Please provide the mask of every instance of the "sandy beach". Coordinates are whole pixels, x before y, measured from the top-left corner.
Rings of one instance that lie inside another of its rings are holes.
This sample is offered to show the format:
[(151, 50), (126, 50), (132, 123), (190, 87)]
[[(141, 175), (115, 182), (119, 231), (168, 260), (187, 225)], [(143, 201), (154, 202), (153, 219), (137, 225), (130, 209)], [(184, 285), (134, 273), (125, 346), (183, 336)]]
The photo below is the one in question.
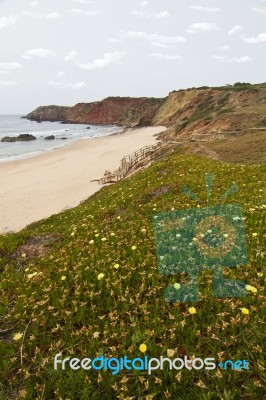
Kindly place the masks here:
[(103, 177), (105, 170), (114, 170), (119, 167), (121, 159), (144, 146), (157, 143), (155, 135), (163, 131), (165, 127), (148, 127), (134, 130), (121, 134), (92, 139), (81, 140), (67, 147), (51, 151), (40, 155), (25, 159), (7, 162), (0, 164), (0, 233), (5, 233), (11, 231), (19, 231), (31, 223), (50, 216), (66, 209), (74, 207), (103, 187), (96, 182), (91, 182), (91, 180)]

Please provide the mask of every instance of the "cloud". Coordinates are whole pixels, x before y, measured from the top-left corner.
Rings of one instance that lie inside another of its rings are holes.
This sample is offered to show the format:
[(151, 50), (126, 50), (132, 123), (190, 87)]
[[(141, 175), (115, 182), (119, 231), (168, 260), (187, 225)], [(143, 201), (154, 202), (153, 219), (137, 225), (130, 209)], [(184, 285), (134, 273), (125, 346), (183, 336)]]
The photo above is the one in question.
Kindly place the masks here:
[(149, 2), (147, 1), (141, 1), (139, 4), (140, 7), (145, 7), (149, 5)]
[(242, 36), (242, 40), (247, 43), (254, 44), (265, 42), (266, 42), (266, 33), (261, 33), (254, 37), (247, 38), (247, 37)]
[(233, 27), (228, 33), (230, 36), (242, 31), (244, 29), (239, 25), (237, 25)]
[(39, 2), (38, 1), (34, 1), (30, 3), (31, 8), (32, 7), (35, 7), (39, 5)]
[(0, 86), (12, 87), (18, 85), (18, 83), (14, 81), (0, 81)]
[(54, 13), (46, 14), (45, 17), (47, 19), (56, 19), (61, 17), (61, 15), (57, 12), (52, 12)]
[(0, 17), (0, 30), (5, 28), (10, 27), (16, 26), (17, 21), (21, 18), (19, 16), (11, 15), (12, 16), (4, 17)]
[(91, 16), (95, 16), (100, 14), (100, 11), (96, 10), (89, 11), (81, 9), (70, 9), (69, 11), (72, 13), (80, 15)]
[(189, 26), (189, 27), (187, 30), (187, 32), (191, 33), (195, 33), (199, 31), (210, 32), (217, 32), (221, 30), (215, 23), (201, 22), (203, 23), (195, 23)]
[(170, 13), (166, 11), (162, 11), (164, 12), (155, 13), (151, 14), (151, 17), (158, 18), (166, 18), (170, 17)]
[(193, 6), (191, 6), (190, 9), (195, 10), (202, 11), (210, 13), (217, 13), (223, 11), (219, 8), (215, 7), (210, 8), (208, 7), (199, 6), (195, 5)]
[(84, 63), (78, 62), (77, 65), (82, 69), (89, 70), (93, 70), (105, 67), (111, 64), (116, 64), (120, 63), (125, 54), (124, 52), (114, 51), (116, 52), (109, 52), (104, 54), (102, 58), (96, 59), (93, 61), (89, 63)]
[(213, 59), (217, 60), (218, 61), (230, 63), (247, 63), (252, 61), (252, 60), (249, 56), (235, 57), (229, 58), (231, 57), (223, 56), (213, 55)]
[(70, 1), (81, 4), (94, 4), (94, 1), (88, 0), (70, 0)]
[(230, 48), (230, 46), (226, 45), (225, 45), (221, 47), (221, 50), (225, 52), (229, 50)]
[(66, 62), (74, 60), (78, 58), (79, 54), (75, 51), (73, 51), (69, 52), (64, 58), (65, 63)]
[(63, 77), (65, 74), (65, 72), (64, 71), (60, 71), (56, 73), (56, 76), (59, 78)]
[(138, 16), (144, 18), (151, 18), (160, 19), (169, 18), (171, 16), (169, 12), (165, 11), (157, 13), (148, 13), (140, 11), (131, 11), (132, 15)]
[(252, 11), (263, 15), (266, 15), (266, 9), (258, 8), (252, 8)]
[(138, 39), (145, 40), (149, 42), (154, 45), (158, 45), (158, 43), (166, 45), (171, 45), (181, 43), (185, 43), (186, 39), (184, 37), (178, 36), (166, 36), (155, 34), (148, 34), (144, 32), (128, 31), (125, 34), (126, 37), (132, 39)]
[(152, 42), (151, 45), (154, 46), (162, 48), (166, 48), (170, 49), (169, 48), (173, 49), (177, 47), (178, 46), (175, 46), (170, 44), (166, 44), (158, 42)]
[(154, 53), (149, 55), (151, 56), (149, 57), (161, 58), (159, 59), (170, 60), (175, 60), (180, 59), (182, 58), (178, 55), (170, 55), (159, 53)]
[(67, 88), (78, 89), (86, 88), (87, 86), (87, 85), (83, 80), (82, 82), (74, 83), (76, 84), (71, 83), (66, 85)]
[(68, 88), (73, 89), (82, 89), (87, 87), (87, 84), (83, 81), (75, 83), (67, 83), (67, 84), (60, 82), (52, 81), (48, 81), (48, 85), (51, 86), (66, 89)]
[(22, 56), (24, 59), (41, 58), (52, 58), (56, 57), (56, 53), (49, 49), (39, 48), (35, 49), (30, 49), (26, 51), (25, 52)]
[(33, 12), (31, 12), (23, 11), (22, 14), (24, 16), (35, 19), (57, 19), (61, 17), (61, 15), (57, 12), (55, 12), (47, 14), (40, 14)]
[(6, 63), (0, 62), (0, 74), (3, 74), (10, 73), (15, 70), (22, 68), (22, 66), (21, 64), (16, 62), (12, 62)]

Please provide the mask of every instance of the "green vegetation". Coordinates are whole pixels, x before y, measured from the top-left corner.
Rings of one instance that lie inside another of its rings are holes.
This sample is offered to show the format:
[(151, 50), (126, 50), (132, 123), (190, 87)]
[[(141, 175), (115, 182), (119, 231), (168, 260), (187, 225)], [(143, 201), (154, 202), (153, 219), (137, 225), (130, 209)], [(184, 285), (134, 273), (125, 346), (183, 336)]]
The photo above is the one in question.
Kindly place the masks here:
[(204, 101), (203, 102), (198, 104), (197, 108), (194, 112), (190, 117), (188, 121), (190, 123), (192, 123), (204, 118), (205, 118), (215, 111), (216, 107), (216, 105), (214, 101), (213, 100), (213, 96), (208, 96), (208, 98)]
[[(1, 330), (0, 335), (0, 394), (1, 398), (76, 400), (147, 399), (218, 400), (263, 399), (265, 376), (263, 372), (263, 318), (265, 311), (263, 264), (264, 249), (263, 232), (265, 225), (265, 193), (262, 186), (265, 181), (265, 166), (228, 165), (197, 156), (186, 156), (175, 153), (128, 179), (104, 188), (79, 206), (32, 225), (20, 233), (0, 237), (1, 276), (0, 287), (1, 294), (0, 309)], [(225, 277), (241, 280), (257, 289), (257, 293), (249, 292), (244, 299), (214, 299), (212, 292), (212, 274), (208, 271), (202, 272), (200, 279), (201, 300), (197, 303), (166, 303), (162, 291), (171, 283), (184, 281), (184, 276), (163, 276), (159, 274), (156, 261), (152, 222), (152, 215), (157, 212), (197, 207), (197, 203), (181, 193), (182, 186), (187, 185), (201, 198), (205, 199), (204, 172), (213, 172), (215, 176), (211, 206), (235, 180), (240, 192), (222, 203), (243, 203), (249, 255), (249, 265), (225, 270)], [(126, 355), (133, 358), (143, 356), (139, 349), (140, 344), (147, 344), (147, 354), (151, 357), (167, 356), (172, 350), (175, 357), (215, 357), (218, 361), (244, 359), (250, 361), (250, 371), (217, 370), (209, 371), (169, 371), (167, 367), (162, 371), (157, 370), (150, 376), (143, 372), (123, 371), (113, 377), (110, 371), (72, 371), (67, 367), (65, 371), (53, 371), (53, 357), (62, 351), (64, 357), (92, 357), (101, 355), (119, 357)], [(50, 247), (40, 246), (44, 238), (50, 238)], [(197, 312), (191, 315), (188, 310), (192, 305)], [(242, 307), (250, 311), (247, 316), (241, 312)], [(25, 333), (25, 337), (14, 336)], [(38, 247), (40, 256), (35, 255)]]
[(235, 138), (231, 137), (226, 139), (218, 140), (211, 142), (204, 143), (204, 147), (206, 150), (206, 155), (208, 155), (208, 151), (214, 151), (218, 156), (220, 160), (229, 163), (261, 164), (266, 164), (266, 147), (265, 132), (252, 132), (254, 133), (239, 136)]

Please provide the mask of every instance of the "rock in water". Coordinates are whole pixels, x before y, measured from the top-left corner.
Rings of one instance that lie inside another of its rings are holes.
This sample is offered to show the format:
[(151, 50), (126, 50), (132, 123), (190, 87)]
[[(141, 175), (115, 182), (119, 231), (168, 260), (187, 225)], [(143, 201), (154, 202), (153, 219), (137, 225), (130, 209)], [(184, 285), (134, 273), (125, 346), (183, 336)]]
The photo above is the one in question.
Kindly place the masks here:
[(50, 135), (44, 138), (46, 140), (54, 140), (55, 138), (55, 136), (54, 135)]
[(12, 142), (23, 141), (27, 141), (36, 140), (36, 137), (30, 134), (20, 134), (19, 136), (11, 137), (7, 136), (1, 139), (1, 142)]

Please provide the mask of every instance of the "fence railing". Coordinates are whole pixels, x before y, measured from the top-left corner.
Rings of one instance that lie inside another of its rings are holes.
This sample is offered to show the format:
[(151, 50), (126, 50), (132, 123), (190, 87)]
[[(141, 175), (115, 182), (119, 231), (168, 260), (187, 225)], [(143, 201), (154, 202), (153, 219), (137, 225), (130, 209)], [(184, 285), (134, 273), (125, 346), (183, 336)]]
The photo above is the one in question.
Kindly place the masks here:
[(120, 167), (116, 170), (112, 172), (108, 173), (106, 173), (104, 177), (98, 180), (99, 185), (100, 184), (111, 183), (116, 182), (124, 178), (133, 166), (137, 164), (137, 163), (151, 154), (157, 149), (160, 143), (156, 143), (158, 144), (147, 146), (146, 146), (134, 152), (133, 153), (122, 158)]

